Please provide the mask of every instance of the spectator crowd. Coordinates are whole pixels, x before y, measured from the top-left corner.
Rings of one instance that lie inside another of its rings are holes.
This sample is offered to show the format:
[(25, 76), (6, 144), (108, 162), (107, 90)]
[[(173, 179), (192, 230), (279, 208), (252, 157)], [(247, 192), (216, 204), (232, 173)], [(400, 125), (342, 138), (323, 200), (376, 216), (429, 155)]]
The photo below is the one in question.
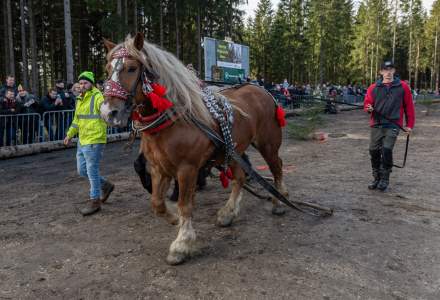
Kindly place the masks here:
[(21, 85), (17, 85), (14, 76), (9, 75), (0, 88), (0, 147), (21, 144), (30, 144), (36, 142), (38, 137), (46, 136), (48, 141), (62, 140), (73, 118), (73, 111), (75, 107), (76, 98), (80, 93), (80, 88), (78, 83), (70, 84), (66, 86), (63, 80), (57, 80), (54, 86), (48, 89), (47, 93), (39, 99), (34, 94), (27, 90)]

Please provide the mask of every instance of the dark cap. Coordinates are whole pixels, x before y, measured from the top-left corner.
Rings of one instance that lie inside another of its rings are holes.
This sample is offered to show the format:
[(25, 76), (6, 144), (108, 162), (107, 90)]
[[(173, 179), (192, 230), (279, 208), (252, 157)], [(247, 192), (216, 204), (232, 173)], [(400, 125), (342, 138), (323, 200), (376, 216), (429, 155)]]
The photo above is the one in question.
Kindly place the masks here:
[(395, 68), (394, 63), (391, 61), (384, 61), (381, 65), (381, 69), (391, 68)]

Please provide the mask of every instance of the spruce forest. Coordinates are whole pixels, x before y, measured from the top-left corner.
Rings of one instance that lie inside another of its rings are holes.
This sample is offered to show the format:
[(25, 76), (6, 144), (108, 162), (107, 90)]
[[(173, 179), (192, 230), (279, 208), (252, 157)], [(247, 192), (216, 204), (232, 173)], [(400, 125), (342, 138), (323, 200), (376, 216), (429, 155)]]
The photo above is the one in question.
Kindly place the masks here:
[(203, 65), (203, 36), (219, 39), (231, 38), (234, 42), (250, 46), (251, 77), (264, 77), (266, 81), (280, 82), (285, 78), (294, 83), (319, 83), (328, 82), (341, 84), (356, 83), (367, 85), (376, 79), (381, 62), (385, 59), (394, 60), (401, 78), (407, 80), (413, 88), (438, 91), (439, 84), (440, 2), (434, 1), (431, 11), (424, 11), (421, 0), (280, 0), (275, 7), (270, 0), (260, 0), (254, 16), (247, 18), (242, 6), (247, 0), (2, 0), (0, 30), (4, 34), (0, 51), (0, 75), (2, 82), (7, 74), (13, 74), (21, 84), (38, 95), (42, 95), (58, 78), (72, 83), (82, 70), (92, 70), (100, 80), (106, 77), (104, 69), (105, 50), (101, 39), (106, 38), (119, 43), (129, 34), (142, 31), (148, 40), (173, 53), (186, 64), (191, 63), (202, 75)]

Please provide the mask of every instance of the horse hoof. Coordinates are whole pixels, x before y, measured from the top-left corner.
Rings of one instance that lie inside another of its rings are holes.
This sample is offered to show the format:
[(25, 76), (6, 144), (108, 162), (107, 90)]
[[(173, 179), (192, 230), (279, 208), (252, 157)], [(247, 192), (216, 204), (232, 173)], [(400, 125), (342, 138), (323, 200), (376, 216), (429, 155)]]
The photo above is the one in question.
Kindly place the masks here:
[(179, 219), (173, 214), (168, 214), (170, 215), (166, 217), (167, 222), (172, 225), (177, 225), (179, 221)]
[(234, 216), (232, 215), (224, 215), (220, 216), (220, 214), (217, 218), (217, 225), (221, 227), (227, 227), (231, 225), (234, 218)]
[(186, 261), (187, 256), (185, 254), (177, 252), (173, 252), (175, 253), (169, 253), (166, 260), (168, 264), (173, 265), (177, 265), (181, 264)]
[(279, 216), (283, 215), (287, 212), (286, 211), (285, 207), (281, 206), (274, 206), (272, 209), (272, 214)]

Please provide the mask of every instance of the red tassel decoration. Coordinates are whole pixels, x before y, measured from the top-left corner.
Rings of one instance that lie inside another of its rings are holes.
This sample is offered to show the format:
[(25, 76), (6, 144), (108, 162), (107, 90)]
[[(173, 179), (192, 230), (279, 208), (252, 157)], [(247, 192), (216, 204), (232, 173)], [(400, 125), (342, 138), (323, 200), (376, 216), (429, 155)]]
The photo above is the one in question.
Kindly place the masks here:
[(230, 179), (234, 178), (233, 177), (232, 171), (231, 168), (228, 167), (226, 171), (226, 176)]
[(233, 175), (231, 169), (228, 167), (225, 172), (223, 169), (220, 173), (220, 180), (223, 187), (223, 188), (227, 188), (229, 185), (229, 180), (233, 178)]
[(223, 187), (223, 188), (227, 188), (229, 184), (229, 180), (224, 171), (221, 171), (220, 174), (220, 180)]
[(276, 117), (278, 121), (280, 127), (284, 127), (286, 125), (285, 114), (284, 110), (283, 109), (280, 105), (278, 105), (276, 111)]
[(133, 111), (131, 115), (131, 119), (134, 121), (136, 121), (140, 120), (140, 116), (138, 112), (134, 111)]
[(148, 94), (148, 96), (150, 99), (152, 106), (160, 112), (161, 112), (173, 106), (173, 103), (165, 98), (162, 97), (158, 95), (153, 91)]
[(156, 83), (152, 83), (151, 86), (153, 89), (154, 93), (161, 97), (163, 97), (166, 93), (166, 89), (165, 87), (161, 85)]

